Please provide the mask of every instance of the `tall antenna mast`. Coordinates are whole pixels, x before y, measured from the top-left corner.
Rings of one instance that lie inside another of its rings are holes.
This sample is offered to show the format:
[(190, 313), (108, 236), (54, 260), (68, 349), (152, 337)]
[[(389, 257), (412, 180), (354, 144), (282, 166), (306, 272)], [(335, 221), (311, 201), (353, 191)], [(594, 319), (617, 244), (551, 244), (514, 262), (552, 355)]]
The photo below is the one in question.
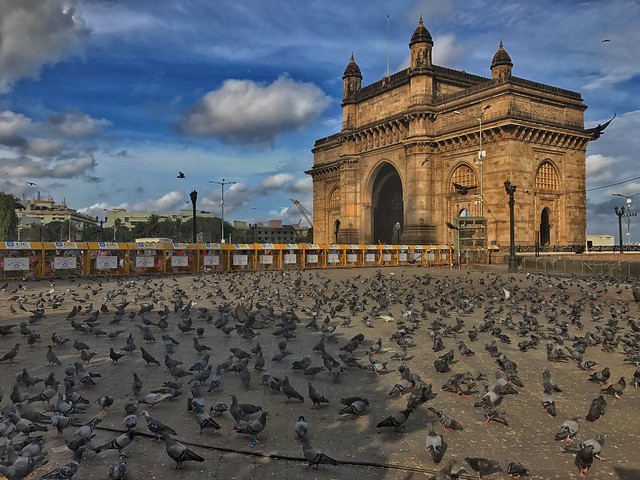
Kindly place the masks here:
[(390, 75), (390, 58), (389, 47), (390, 27), (390, 18), (388, 14), (387, 16), (387, 72), (386, 76), (389, 77)]

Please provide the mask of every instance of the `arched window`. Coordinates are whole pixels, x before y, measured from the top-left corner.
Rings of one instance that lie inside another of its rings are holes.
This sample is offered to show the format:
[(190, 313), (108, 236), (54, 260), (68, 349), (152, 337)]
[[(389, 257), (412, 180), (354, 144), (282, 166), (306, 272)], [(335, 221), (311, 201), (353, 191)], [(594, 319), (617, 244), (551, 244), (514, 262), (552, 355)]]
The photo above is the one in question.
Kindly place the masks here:
[(550, 161), (546, 160), (539, 167), (536, 174), (535, 183), (535, 188), (543, 190), (559, 190), (559, 176), (557, 171), (554, 165)]
[(471, 215), (471, 213), (466, 209), (462, 209), (459, 213), (459, 217), (470, 217)]
[(473, 186), (478, 186), (479, 184), (475, 173), (468, 165), (462, 164), (455, 169), (451, 177), (449, 188), (450, 192), (457, 192), (453, 184), (455, 183), (459, 185), (472, 187)]
[(341, 193), (340, 188), (334, 188), (330, 195), (329, 206), (330, 210), (339, 209), (340, 207), (340, 197)]

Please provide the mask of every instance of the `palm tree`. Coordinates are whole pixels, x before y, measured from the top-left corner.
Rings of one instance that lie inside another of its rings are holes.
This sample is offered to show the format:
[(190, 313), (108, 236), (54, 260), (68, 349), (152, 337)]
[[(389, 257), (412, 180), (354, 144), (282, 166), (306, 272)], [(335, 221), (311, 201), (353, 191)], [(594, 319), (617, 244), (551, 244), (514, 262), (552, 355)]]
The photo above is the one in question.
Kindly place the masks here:
[(144, 229), (145, 233), (150, 237), (157, 237), (159, 230), (159, 216), (155, 214), (151, 214), (148, 219), (147, 223)]

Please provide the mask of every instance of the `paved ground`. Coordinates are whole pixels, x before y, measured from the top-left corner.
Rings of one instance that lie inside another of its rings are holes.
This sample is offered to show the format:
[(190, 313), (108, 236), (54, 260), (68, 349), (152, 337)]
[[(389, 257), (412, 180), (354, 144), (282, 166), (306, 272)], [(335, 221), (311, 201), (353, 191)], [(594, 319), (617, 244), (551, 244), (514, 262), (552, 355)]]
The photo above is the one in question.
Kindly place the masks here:
[[(116, 400), (109, 413), (102, 415), (95, 401), (81, 419), (104, 418), (93, 444), (102, 444), (123, 429), (123, 407), (131, 399), (132, 372), (138, 372), (144, 383), (143, 394), (171, 379), (165, 366), (145, 366), (138, 350), (113, 365), (108, 356), (109, 347), (123, 348), (127, 334), (132, 332), (137, 346), (143, 346), (162, 362), (165, 353), (158, 328), (152, 327), (158, 342), (145, 345), (138, 327), (140, 315), (112, 326), (114, 303), (129, 300), (127, 312), (137, 312), (144, 301), (154, 303), (154, 311), (145, 315), (155, 321), (165, 303), (171, 308), (169, 333), (180, 342), (173, 356), (190, 366), (202, 357), (193, 349), (193, 333), (178, 332), (179, 313), (173, 313), (172, 295), (178, 287), (184, 290), (184, 301), (194, 300), (193, 323), (207, 330), (200, 342), (213, 347), (210, 363), (214, 366), (226, 359), (232, 346), (248, 350), (260, 341), (271, 374), (290, 377), (293, 386), (305, 396), (305, 402), (284, 404), (284, 395), (270, 393), (254, 373), (250, 389), (243, 389), (236, 374), (226, 373), (222, 392), (204, 393), (207, 408), (235, 393), (241, 402), (260, 404), (271, 413), (258, 445), (233, 430), (234, 421), (227, 412), (219, 421), (223, 429), (197, 437), (198, 426), (185, 404), (190, 391), (185, 384), (183, 397), (155, 405), (150, 414), (177, 429), (179, 438), (207, 460), (203, 463), (189, 463), (175, 473), (163, 445), (142, 436), (128, 451), (129, 479), (204, 478), (232, 479), (332, 478), (415, 479), (438, 468), (425, 452), (426, 423), (434, 420), (426, 408), (430, 406), (454, 415), (464, 426), (464, 431), (442, 434), (448, 446), (444, 459), (456, 458), (463, 466), (465, 456), (482, 456), (498, 460), (504, 466), (512, 459), (527, 465), (533, 479), (562, 479), (578, 476), (573, 455), (564, 454), (552, 437), (564, 420), (577, 414), (583, 419), (599, 390), (573, 362), (555, 363), (547, 361), (544, 338), (538, 348), (522, 354), (516, 345), (523, 339), (504, 325), (510, 317), (516, 324), (522, 319), (521, 310), (537, 306), (538, 336), (547, 335), (548, 315), (555, 314), (568, 321), (573, 301), (583, 304), (584, 331), (569, 327), (569, 334), (583, 336), (617, 317), (621, 336), (628, 330), (626, 318), (640, 316), (628, 285), (507, 273), (501, 265), (485, 270), (458, 271), (415, 268), (398, 268), (212, 275), (136, 279), (33, 282), (12, 293), (19, 283), (10, 281), (8, 289), (0, 293), (0, 325), (28, 322), (30, 314), (17, 308), (21, 300), (28, 311), (34, 309), (42, 294), (46, 316), (29, 327), (40, 333), (42, 340), (30, 348), (16, 327), (13, 334), (0, 338), (0, 357), (18, 341), (23, 345), (14, 363), (1, 363), (0, 380), (6, 406), (17, 373), (26, 368), (32, 375), (45, 378), (51, 370), (61, 380), (65, 366), (80, 360), (72, 340), (87, 342), (96, 353), (87, 369), (102, 374), (95, 385), (81, 391), (92, 401), (109, 392)], [(491, 316), (511, 338), (512, 344), (498, 343), (499, 349), (516, 363), (525, 386), (518, 395), (507, 396), (499, 408), (509, 420), (509, 427), (498, 424), (483, 425), (482, 410), (472, 407), (481, 394), (461, 399), (439, 389), (453, 372), (484, 371), (492, 384), (497, 366), (483, 347), (492, 334), (481, 333), (477, 342), (470, 342), (465, 331), (482, 323), (489, 305), (496, 310)], [(389, 371), (379, 376), (368, 370), (348, 369), (337, 384), (323, 372), (311, 381), (332, 403), (314, 411), (306, 394), (308, 378), (290, 369), (293, 361), (309, 355), (315, 365), (323, 365), (320, 356), (312, 350), (322, 333), (303, 327), (311, 318), (304, 312), (319, 297), (324, 303), (319, 318), (336, 326), (337, 344), (327, 343), (327, 351), (337, 358), (339, 348), (359, 332), (367, 339), (355, 352), (363, 365), (369, 365), (367, 350), (381, 336)], [(583, 420), (577, 439), (585, 440), (600, 432), (606, 433), (605, 462), (596, 462), (589, 473), (589, 478), (640, 479), (638, 416), (640, 405), (638, 391), (628, 387), (620, 401), (609, 396), (606, 416), (592, 424)], [(402, 433), (376, 428), (376, 423), (406, 406), (407, 395), (391, 398), (388, 393), (398, 379), (399, 362), (389, 359), (399, 346), (389, 339), (397, 324), (379, 319), (368, 329), (361, 320), (378, 301), (389, 302), (382, 312), (398, 319), (407, 311), (408, 298), (413, 298), (413, 312), (426, 311), (413, 335), (417, 346), (409, 350), (408, 366), (432, 387), (437, 396), (417, 409)], [(243, 340), (233, 333), (228, 338), (198, 316), (197, 309), (252, 302), (254, 312), (260, 307), (272, 308), (275, 317), (292, 308), (302, 321), (288, 345), (293, 354), (281, 362), (269, 362), (282, 338), (273, 336), (274, 327), (262, 329), (256, 340)], [(304, 468), (301, 444), (294, 438), (293, 427), (300, 414), (308, 419), (312, 444), (343, 463), (339, 467), (323, 466), (317, 471)], [(117, 340), (73, 331), (65, 317), (74, 305), (99, 309), (104, 302), (109, 311), (99, 315), (99, 327), (107, 331), (126, 330)], [(445, 351), (433, 353), (429, 328), (434, 320), (453, 326), (458, 318), (465, 320), (461, 337), (477, 355), (461, 358), (453, 338), (445, 337)], [(623, 363), (622, 345), (608, 354), (597, 346), (589, 348), (585, 357), (599, 362), (595, 369), (610, 366), (612, 382), (624, 375), (629, 384), (636, 366)], [(119, 458), (113, 451), (85, 457), (77, 479), (106, 478), (109, 465)], [(541, 409), (541, 373), (547, 367), (563, 391), (555, 395), (558, 416), (554, 419)], [(365, 415), (356, 419), (338, 415), (340, 397), (366, 396), (371, 404)], [(45, 469), (71, 458), (64, 442), (74, 434), (71, 426), (60, 439), (48, 432), (49, 463)], [(63, 366), (45, 367), (45, 352), (53, 331), (72, 338), (71, 343), (53, 348)], [(436, 373), (433, 360), (451, 348), (457, 354), (450, 373)], [(349, 313), (347, 305), (332, 318), (330, 311), (342, 302), (365, 301), (364, 312)], [(60, 295), (64, 303), (55, 310), (47, 300)], [(120, 293), (113, 301), (106, 301), (107, 291)], [(351, 318), (350, 327), (342, 326), (342, 314)], [(35, 395), (43, 389), (40, 383), (29, 393)], [(140, 415), (140, 432), (148, 432)], [(506, 301), (503, 286), (512, 293)], [(488, 478), (507, 478), (499, 472)], [(594, 324), (592, 314), (601, 316)]]

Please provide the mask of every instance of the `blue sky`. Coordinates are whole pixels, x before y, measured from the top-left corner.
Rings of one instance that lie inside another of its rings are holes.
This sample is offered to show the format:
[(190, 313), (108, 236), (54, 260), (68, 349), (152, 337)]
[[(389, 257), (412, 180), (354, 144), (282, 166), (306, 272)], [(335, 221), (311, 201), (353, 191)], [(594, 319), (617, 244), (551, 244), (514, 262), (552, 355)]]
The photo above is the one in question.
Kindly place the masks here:
[[(338, 132), (341, 124), (342, 73), (353, 51), (364, 78), (363, 85), (378, 81), (386, 72), (388, 46), (392, 73), (408, 66), (408, 43), (421, 14), (434, 39), (434, 63), (490, 77), (489, 65), (501, 39), (514, 62), (513, 75), (580, 92), (586, 105), (585, 124), (588, 128), (618, 114), (601, 139), (590, 144), (587, 151), (588, 233), (617, 234), (617, 221), (612, 207), (626, 203), (612, 193), (630, 195), (640, 192), (640, 177), (640, 63), (636, 48), (640, 43), (640, 2), (635, 0), (583, 1), (522, 0), (502, 2), (480, 0), (388, 1), (182, 0), (176, 3), (152, 0), (2, 0), (0, 8), (0, 190), (28, 198), (50, 196), (88, 214), (103, 216), (105, 208), (122, 207), (132, 211), (173, 211), (190, 207), (188, 192), (199, 191), (198, 209), (220, 214), (220, 186), (209, 181), (236, 181), (225, 189), (225, 219), (254, 221), (281, 218), (287, 223), (297, 223), (302, 217), (288, 199), (295, 198), (312, 210), (312, 185), (304, 170), (311, 168), (314, 140)], [(632, 220), (632, 241), (640, 241), (639, 217)], [(184, 171), (186, 179), (176, 179), (178, 171)], [(624, 181), (615, 187), (590, 190)], [(631, 206), (640, 206), (640, 194)], [(387, 14), (390, 34), (387, 42)]]

